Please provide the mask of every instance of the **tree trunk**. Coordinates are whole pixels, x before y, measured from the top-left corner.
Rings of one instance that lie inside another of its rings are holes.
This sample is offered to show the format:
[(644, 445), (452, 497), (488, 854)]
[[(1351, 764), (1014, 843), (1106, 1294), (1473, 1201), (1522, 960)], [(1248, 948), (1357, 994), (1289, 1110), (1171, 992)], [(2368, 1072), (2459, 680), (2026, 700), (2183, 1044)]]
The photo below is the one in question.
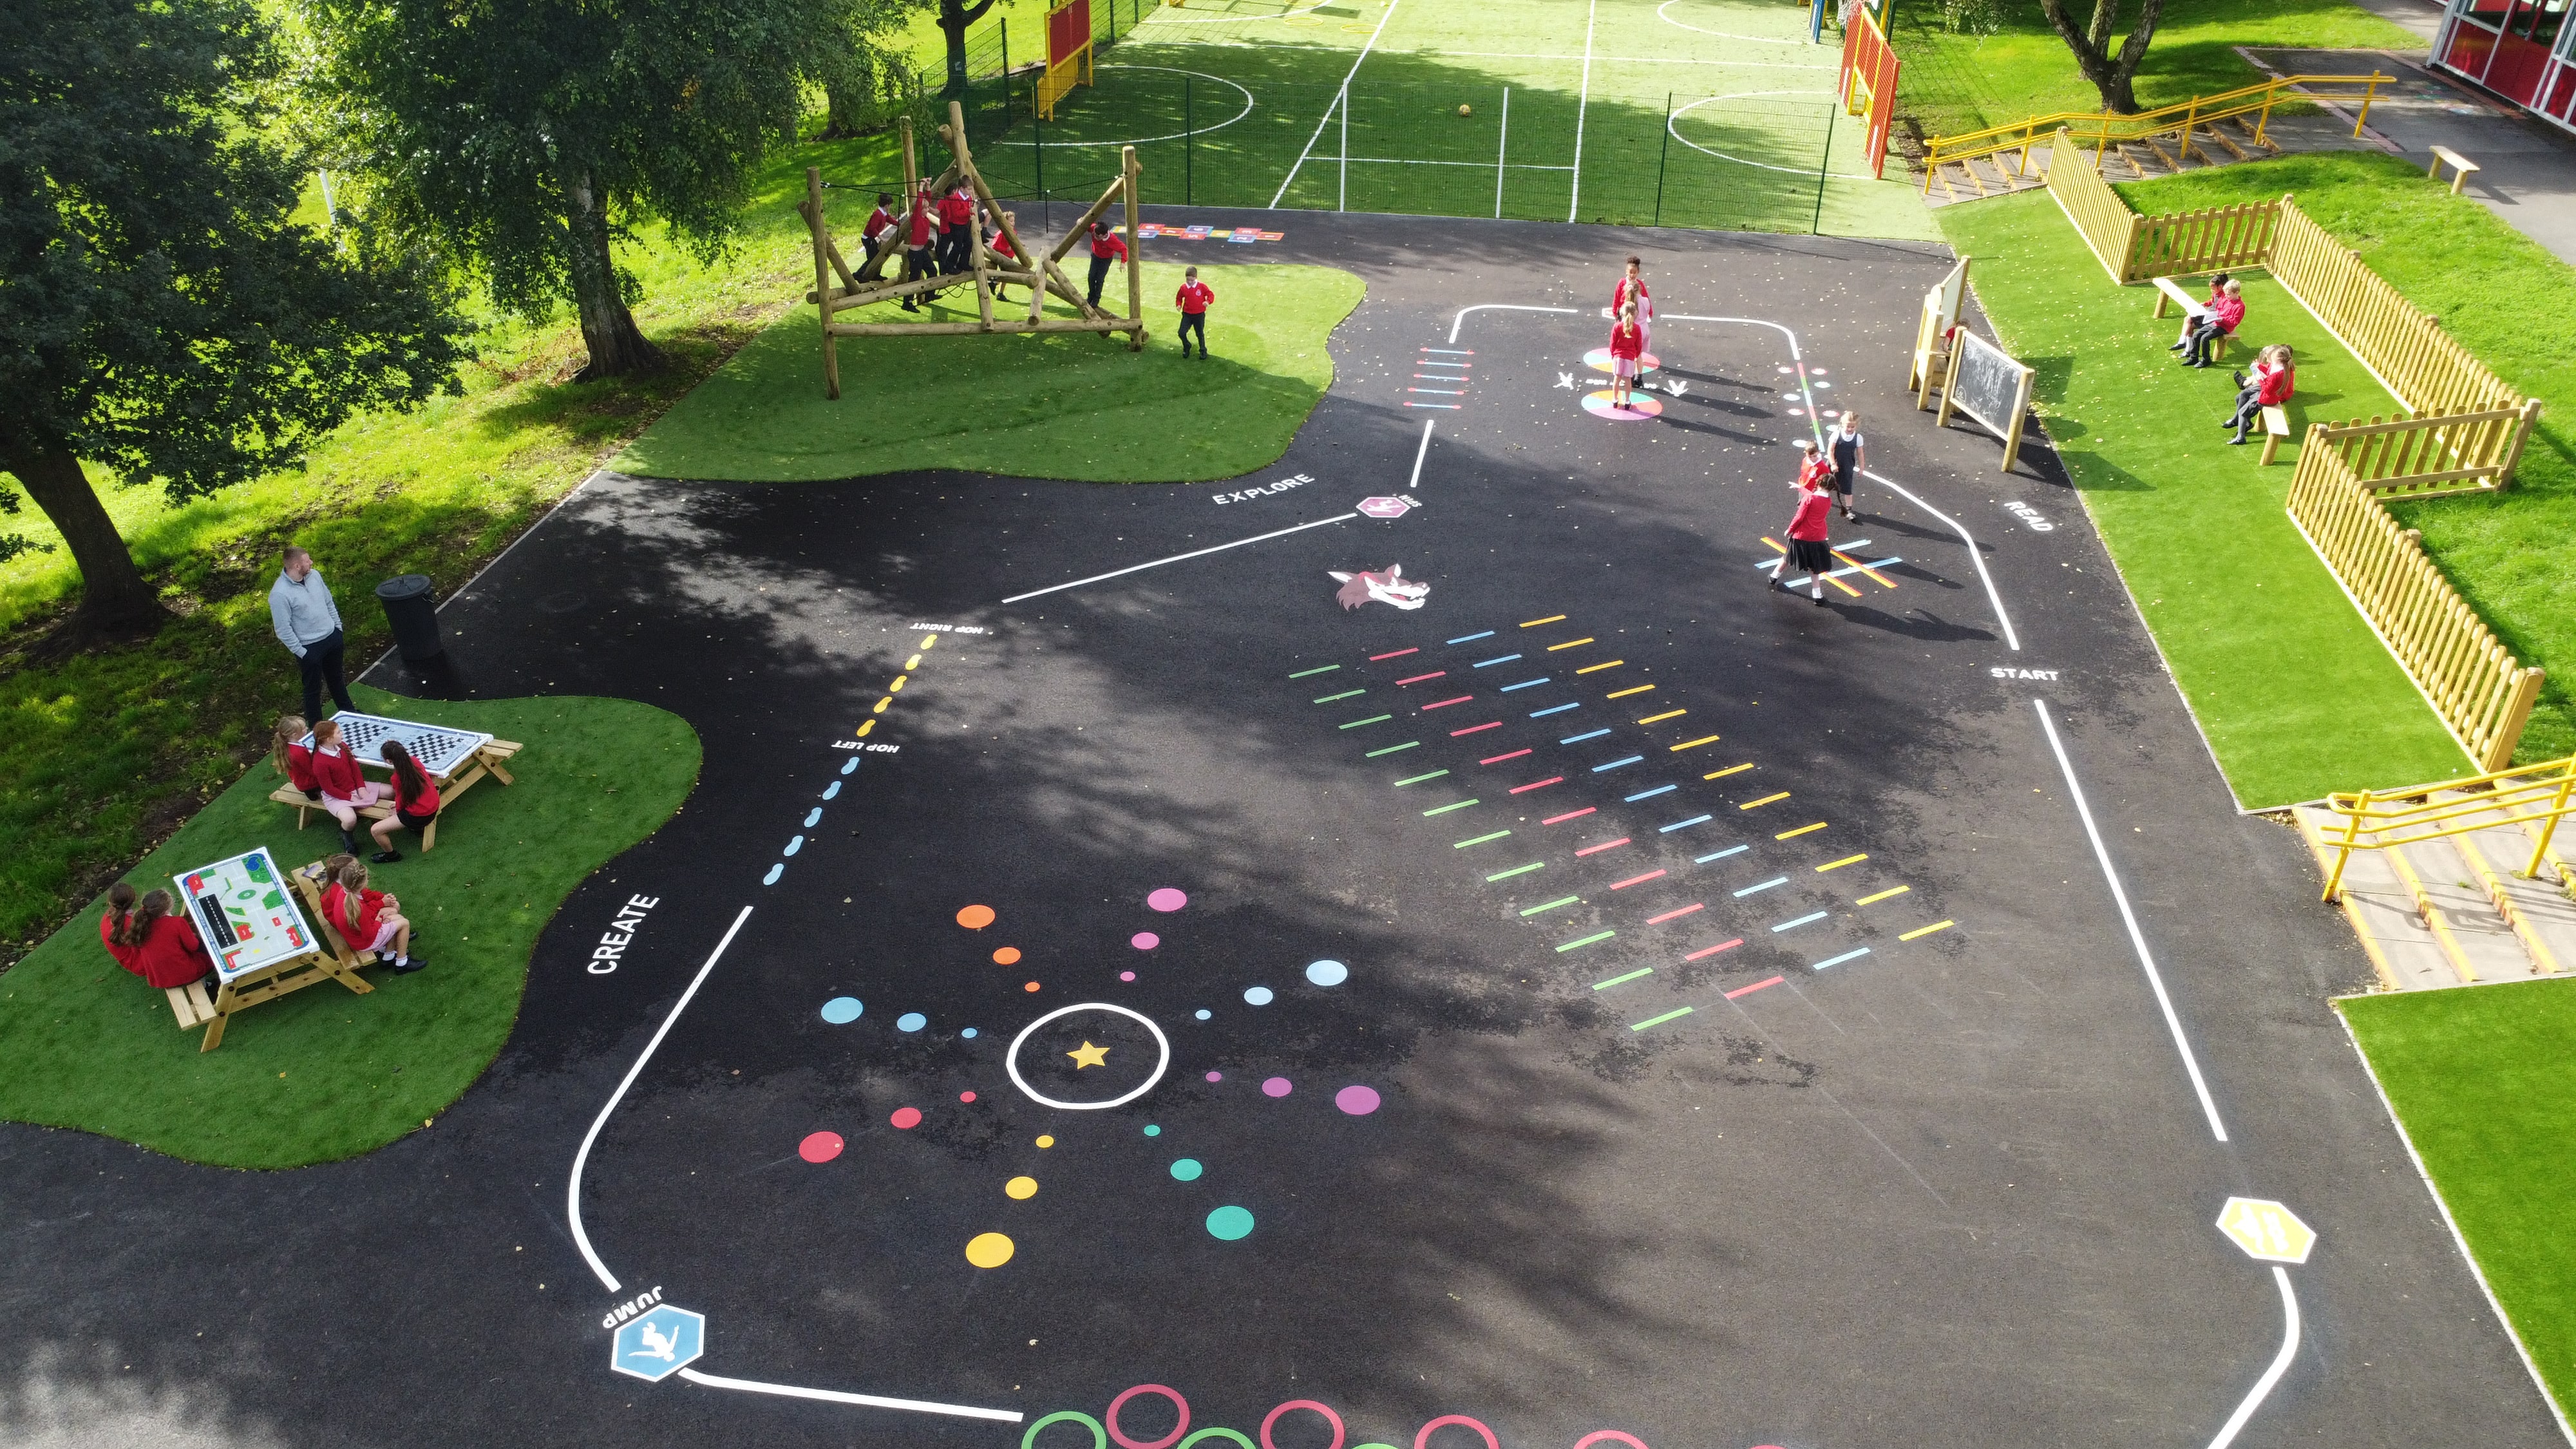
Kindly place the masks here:
[(981, 0), (969, 8), (959, 0), (941, 0), (938, 22), (946, 41), (946, 81), (941, 94), (942, 101), (963, 98), (969, 86), (968, 65), (965, 37), (969, 26), (991, 9), (994, 0)]
[(826, 108), (826, 125), (816, 140), (847, 140), (862, 134), (861, 115), (862, 107), (858, 99), (840, 85), (827, 83), (825, 88)]
[(64, 538), (81, 573), (85, 590), (73, 621), (76, 645), (152, 631), (166, 617), (151, 586), (144, 580), (125, 543), (72, 452), (65, 447), (42, 447), (37, 451), (13, 451), (0, 461), (13, 473)]
[(567, 180), (567, 264), (589, 360), (576, 376), (577, 382), (650, 373), (664, 365), (661, 353), (641, 335), (624, 300), (614, 262), (605, 208), (584, 172)]
[(2098, 0), (2090, 28), (2079, 28), (2060, 0), (2041, 0), (2044, 14), (2074, 56), (2082, 74), (2094, 84), (2106, 110), (2117, 115), (2135, 114), (2141, 109), (2134, 94), (2134, 80), (2160, 19), (2163, 0), (2147, 0), (2116, 57), (2109, 50), (2109, 37), (2116, 15), (2116, 0)]

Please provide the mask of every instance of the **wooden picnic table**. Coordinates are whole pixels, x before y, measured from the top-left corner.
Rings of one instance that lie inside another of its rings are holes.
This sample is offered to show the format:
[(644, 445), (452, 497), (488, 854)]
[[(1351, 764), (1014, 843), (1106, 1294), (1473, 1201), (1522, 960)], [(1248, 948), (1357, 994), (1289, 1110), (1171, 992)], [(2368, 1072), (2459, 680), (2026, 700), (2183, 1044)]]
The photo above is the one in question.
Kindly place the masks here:
[[(199, 981), (164, 991), (183, 1030), (204, 1026), (201, 1053), (220, 1046), (230, 1015), (327, 980), (337, 980), (354, 994), (371, 994), (373, 988), (357, 975), (355, 960), (343, 949), (335, 949), (336, 935), (321, 935), (308, 924), (277, 878), (274, 855), (262, 848), (173, 877), (217, 973), (218, 987), (210, 1000)], [(295, 889), (319, 920), (319, 894), (311, 879), (321, 871), (318, 860), (291, 875)], [(245, 909), (228, 898), (246, 891), (253, 903)]]
[[(434, 848), (439, 821), (458, 798), (488, 775), (506, 786), (516, 783), (507, 766), (524, 746), (483, 733), (379, 716), (343, 712), (334, 717), (352, 754), (362, 766), (391, 771), (374, 750), (384, 738), (400, 738), (424, 767), (441, 796), (440, 812), (420, 834), (423, 854)], [(289, 784), (272, 790), (271, 800), (297, 807), (297, 829), (305, 828), (310, 813), (322, 808), (320, 803)], [(358, 807), (358, 815), (372, 821), (394, 814), (390, 802)], [(309, 733), (301, 743), (310, 748)]]

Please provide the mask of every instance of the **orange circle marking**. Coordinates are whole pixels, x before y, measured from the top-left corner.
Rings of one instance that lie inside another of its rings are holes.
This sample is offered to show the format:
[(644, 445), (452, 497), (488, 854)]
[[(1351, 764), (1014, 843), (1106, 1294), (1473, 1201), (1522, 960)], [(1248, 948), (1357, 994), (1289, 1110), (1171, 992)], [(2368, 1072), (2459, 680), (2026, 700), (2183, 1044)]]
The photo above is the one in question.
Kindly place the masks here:
[(1040, 990), (1040, 983), (1036, 981), (1029, 981), (1023, 986), (1026, 992), (1034, 993)]
[(998, 964), (1006, 965), (1014, 964), (1020, 960), (1022, 954), (1017, 947), (1004, 947), (994, 951), (992, 959)]
[(979, 930), (993, 923), (997, 915), (991, 907), (979, 904), (970, 904), (956, 913), (956, 920), (961, 926), (971, 930)]

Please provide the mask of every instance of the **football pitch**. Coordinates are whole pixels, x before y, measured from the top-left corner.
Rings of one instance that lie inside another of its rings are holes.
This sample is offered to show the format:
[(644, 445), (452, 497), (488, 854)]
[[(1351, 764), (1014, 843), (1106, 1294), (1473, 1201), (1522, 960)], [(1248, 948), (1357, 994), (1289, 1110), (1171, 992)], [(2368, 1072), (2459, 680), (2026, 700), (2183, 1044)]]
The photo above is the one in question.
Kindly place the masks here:
[(1504, 0), (1468, 5), (1425, 0), (1196, 0), (1147, 7), (1132, 32), (1097, 56), (1095, 85), (1078, 88), (1043, 122), (1022, 105), (1007, 133), (984, 144), (983, 166), (1000, 191), (1050, 201), (1085, 202), (1114, 175), (1120, 146), (1137, 146), (1150, 201), (1931, 239), (1938, 234), (1897, 166), (1884, 181), (1870, 176), (1862, 122), (1836, 104), (1838, 33), (1810, 45), (1804, 5), (1720, 0)]

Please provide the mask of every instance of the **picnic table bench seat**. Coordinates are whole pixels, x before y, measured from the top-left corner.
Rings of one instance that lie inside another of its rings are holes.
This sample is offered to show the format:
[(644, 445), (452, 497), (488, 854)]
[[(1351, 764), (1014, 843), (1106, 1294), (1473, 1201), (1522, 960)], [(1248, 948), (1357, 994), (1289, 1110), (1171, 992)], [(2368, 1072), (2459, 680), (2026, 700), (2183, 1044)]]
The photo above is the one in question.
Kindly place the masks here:
[[(2192, 296), (2171, 278), (2160, 276), (2152, 280), (2159, 293), (2153, 315), (2160, 319), (2166, 316), (2168, 305), (2179, 303), (2187, 316), (2196, 319), (2207, 310), (2200, 300)], [(2221, 333), (2214, 340), (2212, 355), (2213, 361), (2222, 359), (2226, 356), (2233, 337), (2232, 333)]]
[[(440, 812), (421, 833), (420, 849), (424, 854), (434, 848), (438, 826), (448, 807), (488, 773), (506, 786), (515, 783), (505, 764), (525, 747), (522, 743), (494, 739), (482, 746), (450, 777), (432, 777), (441, 794)], [(299, 831), (307, 826), (309, 814), (323, 809), (321, 801), (311, 797), (287, 783), (271, 791), (270, 800), (297, 808), (296, 827)], [(356, 807), (356, 813), (365, 820), (381, 820), (395, 814), (390, 801)]]

